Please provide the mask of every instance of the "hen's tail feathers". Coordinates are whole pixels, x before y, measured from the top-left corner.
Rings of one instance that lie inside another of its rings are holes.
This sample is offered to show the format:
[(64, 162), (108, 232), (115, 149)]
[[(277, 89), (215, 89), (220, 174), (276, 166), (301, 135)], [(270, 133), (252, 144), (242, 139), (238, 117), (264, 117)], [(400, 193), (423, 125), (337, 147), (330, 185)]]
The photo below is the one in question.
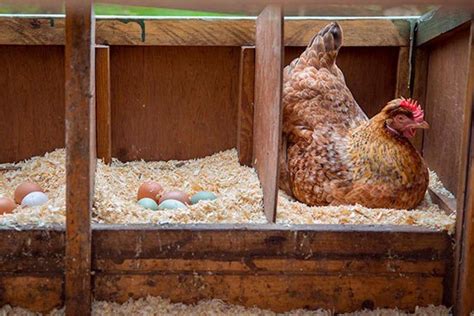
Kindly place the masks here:
[(317, 34), (313, 38), (305, 51), (302, 55), (301, 58), (306, 60), (307, 63), (317, 68), (326, 67), (331, 67), (335, 63), (338, 52), (342, 44), (343, 34), (340, 25), (336, 22), (332, 22), (325, 27)]

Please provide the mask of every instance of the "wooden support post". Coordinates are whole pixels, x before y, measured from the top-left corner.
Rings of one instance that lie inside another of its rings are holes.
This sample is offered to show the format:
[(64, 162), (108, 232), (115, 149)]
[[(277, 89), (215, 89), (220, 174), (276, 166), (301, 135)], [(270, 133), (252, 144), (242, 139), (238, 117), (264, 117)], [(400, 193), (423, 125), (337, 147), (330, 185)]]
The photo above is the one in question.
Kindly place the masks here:
[(282, 72), (284, 56), (283, 45), (283, 18), (281, 5), (268, 5), (257, 18), (256, 27), (255, 91), (254, 126), (253, 157), (253, 163), (258, 173), (263, 188), (264, 202), (264, 211), (269, 222), (275, 222), (276, 214), (279, 168), (278, 163), (278, 155), (281, 138), (281, 128), (282, 118), (281, 114), (282, 82)]
[(67, 155), (66, 160), (67, 178), (66, 201), (66, 233), (65, 282), (65, 302), (67, 315), (89, 315), (91, 311), (91, 216), (96, 156), (95, 143), (95, 111), (94, 96), (95, 48), (95, 21), (92, 0), (68, 0), (66, 4), (66, 33), (65, 66), (66, 144)]
[(250, 166), (252, 163), (253, 139), (254, 92), (255, 78), (255, 47), (242, 47), (241, 51), (239, 75), (238, 124), (238, 139), (237, 146), (239, 157), (239, 162), (244, 165)]
[(110, 56), (109, 47), (107, 46), (98, 45), (96, 48), (96, 107), (97, 135), (97, 157), (104, 160), (106, 164), (110, 164), (112, 155), (111, 152), (112, 148), (111, 143), (111, 111), (110, 88)]
[[(470, 39), (468, 73), (468, 78), (466, 90), (465, 105), (464, 132), (463, 147), (462, 154), (466, 153), (468, 157), (466, 164), (468, 169), (467, 182), (464, 196), (463, 211), (458, 213), (456, 238), (457, 246), (457, 268), (459, 272), (457, 276), (456, 315), (469, 315), (474, 309), (474, 142), (472, 112), (474, 105), (474, 20), (470, 21)], [(463, 190), (458, 190), (458, 194), (462, 194)], [(460, 175), (464, 176), (464, 173)]]

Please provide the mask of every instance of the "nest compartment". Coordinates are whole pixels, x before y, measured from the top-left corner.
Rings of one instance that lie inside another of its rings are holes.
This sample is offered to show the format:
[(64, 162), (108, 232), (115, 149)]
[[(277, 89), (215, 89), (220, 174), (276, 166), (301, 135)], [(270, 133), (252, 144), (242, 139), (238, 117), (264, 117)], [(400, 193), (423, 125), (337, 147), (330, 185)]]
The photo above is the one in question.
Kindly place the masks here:
[[(152, 162), (138, 161), (124, 163), (114, 159), (111, 165), (106, 165), (99, 159), (97, 165), (95, 195), (92, 221), (98, 223), (123, 224), (152, 223), (266, 223), (262, 200), (263, 194), (255, 169), (239, 165), (237, 150), (232, 149), (199, 159), (183, 161)], [(278, 201), (277, 223), (288, 224), (366, 224), (415, 225), (454, 232), (455, 214), (447, 215), (432, 201), (427, 193), (424, 200), (416, 210), (372, 209), (358, 205), (350, 206), (338, 206), (310, 207), (302, 203), (295, 201), (280, 191)], [(63, 224), (65, 219), (65, 149), (58, 149), (50, 153), (15, 164), (19, 169), (11, 168), (12, 164), (4, 164), (10, 168), (0, 173), (0, 196), (12, 196), (17, 185), (26, 180), (37, 182), (45, 191), (50, 199), (47, 205), (27, 208), (18, 207), (13, 214), (0, 215), (0, 225), (17, 225), (34, 224), (38, 225)], [(138, 188), (146, 180), (158, 181), (167, 190), (180, 189), (192, 194), (201, 190), (213, 191), (219, 197), (213, 201), (204, 201), (181, 210), (165, 210), (155, 211), (143, 209), (137, 204), (136, 195)], [(451, 198), (451, 193), (445, 189), (434, 172), (430, 171), (430, 189)]]

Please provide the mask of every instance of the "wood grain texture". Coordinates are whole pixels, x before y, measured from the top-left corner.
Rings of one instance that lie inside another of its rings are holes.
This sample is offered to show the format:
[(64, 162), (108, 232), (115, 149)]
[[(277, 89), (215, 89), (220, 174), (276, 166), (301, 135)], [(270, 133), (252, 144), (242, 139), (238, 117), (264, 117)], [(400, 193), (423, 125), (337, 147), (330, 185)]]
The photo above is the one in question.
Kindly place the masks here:
[(95, 84), (94, 80), (95, 70), (95, 43), (93, 6), (92, 1), (73, 0), (66, 3), (66, 48), (65, 59), (66, 81), (66, 169), (66, 221), (65, 294), (66, 315), (90, 315), (91, 311), (91, 216), (94, 186), (94, 181), (96, 154), (95, 133), (96, 128), (95, 115)]
[(461, 174), (466, 174), (466, 166), (467, 154), (465, 145), (463, 149), (464, 120), (470, 115), (465, 107), (465, 102), (468, 73), (468, 66), (469, 29), (465, 28), (454, 33), (448, 40), (440, 42), (430, 48), (426, 92), (425, 115), (426, 119), (430, 124), (430, 129), (425, 131), (423, 143), (423, 155), (431, 169), (436, 172), (447, 189), (453, 193), (458, 199), (457, 205), (458, 210), (462, 209), (463, 190), (465, 179)]
[(111, 86), (112, 108), (112, 155), (122, 160), (135, 160), (139, 159), (152, 160), (187, 159), (202, 157), (224, 150), (236, 147), (237, 142), (238, 82), (240, 48), (212, 47), (188, 47), (184, 49), (179, 47), (121, 47), (111, 47)]
[(431, 198), (433, 203), (437, 204), (447, 215), (453, 214), (457, 211), (456, 204), (456, 199), (447, 197), (444, 195), (439, 194), (428, 188), (428, 192)]
[[(428, 65), (429, 53), (427, 49), (420, 46), (420, 47), (413, 47), (414, 61), (412, 74), (411, 81), (411, 97), (416, 100), (421, 104), (422, 108), (426, 110), (426, 98), (428, 69)], [(418, 145), (417, 149), (423, 154), (424, 144), (423, 146), (424, 130), (418, 130), (416, 138), (418, 140), (416, 144)]]
[(240, 57), (239, 80), (238, 112), (237, 143), (237, 148), (239, 156), (239, 162), (244, 165), (251, 166), (253, 153), (253, 130), (254, 108), (254, 96), (255, 74), (255, 48), (251, 47), (242, 47)]
[(441, 36), (466, 23), (472, 20), (472, 11), (459, 9), (454, 7), (443, 7), (441, 8), (423, 15), (418, 21), (416, 27), (417, 29), (415, 41), (417, 46), (421, 46), (434, 39), (440, 39)]
[(57, 46), (39, 46), (35, 47), (17, 46), (0, 46), (0, 136), (2, 147), (0, 151), (0, 163), (20, 161), (38, 155), (42, 155), (57, 148), (64, 147), (65, 138), (64, 133), (64, 48)]
[[(451, 255), (450, 237), (445, 233), (420, 227), (347, 225), (298, 225), (290, 226), (274, 224), (207, 224), (179, 225), (94, 225), (92, 230), (94, 283), (93, 288), (95, 298), (123, 302), (130, 297), (137, 298), (152, 295), (168, 297), (177, 302), (194, 303), (201, 299), (220, 298), (227, 302), (284, 311), (295, 308), (333, 307), (337, 312), (357, 310), (363, 307), (398, 307), (413, 310), (416, 305), (442, 304), (443, 282), (448, 272)], [(42, 313), (63, 303), (62, 275), (65, 238), (64, 227), (43, 228), (27, 227), (23, 231), (2, 227), (0, 231), (0, 258), (10, 266), (0, 269), (0, 302), (29, 308)], [(14, 265), (20, 269), (13, 272)]]
[[(458, 286), (458, 294), (456, 304), (456, 311), (461, 315), (467, 315), (474, 310), (474, 194), (474, 141), (472, 115), (472, 109), (474, 105), (474, 21), (470, 21), (470, 32), (469, 39), (470, 45), (468, 49), (468, 75), (467, 84), (465, 92), (465, 102), (464, 106), (465, 114), (463, 140), (463, 149), (469, 150), (467, 167), (469, 171), (467, 175), (464, 210), (457, 218), (457, 246), (459, 263)], [(461, 154), (466, 154), (463, 150)]]
[[(399, 6), (412, 12), (417, 9), (423, 12), (429, 9), (432, 5), (439, 4), (450, 6), (464, 6), (467, 8), (472, 8), (472, 2), (465, 0), (456, 0), (452, 1), (440, 0), (413, 0), (409, 2), (401, 0), (380, 0), (376, 2), (364, 0), (353, 1), (345, 0), (337, 0), (333, 1), (327, 0), (317, 2), (305, 0), (278, 0), (273, 3), (278, 3), (285, 4), (285, 14), (290, 15), (348, 15), (373, 15), (380, 16), (388, 14), (386, 10), (395, 8)], [(170, 0), (106, 0), (100, 2), (119, 3), (131, 5), (172, 8), (177, 9), (188, 9), (192, 10), (224, 12), (252, 15), (258, 14), (268, 2), (263, 0), (251, 1), (253, 0), (245, 0), (237, 2), (228, 0), (214, 0), (196, 1), (182, 0), (178, 1)], [(60, 11), (63, 0), (49, 0), (45, 2), (44, 0), (3, 0), (2, 3), (17, 5), (23, 4), (23, 5), (44, 7), (55, 12)]]
[(177, 302), (194, 303), (201, 299), (218, 298), (230, 303), (267, 308), (281, 312), (297, 308), (334, 308), (337, 312), (352, 311), (365, 307), (396, 306), (411, 310), (418, 304), (441, 304), (443, 294), (443, 279), (447, 272), (447, 263), (450, 257), (450, 237), (426, 229), (414, 227), (387, 227), (320, 225), (297, 225), (292, 227), (276, 225), (174, 225), (157, 228), (152, 226), (101, 226), (101, 230), (94, 230), (94, 269), (96, 273), (94, 278), (95, 298), (123, 302), (130, 297), (136, 298), (154, 295), (165, 297)]
[(282, 73), (284, 54), (282, 41), (283, 35), (283, 19), (281, 7), (269, 5), (262, 12), (257, 19), (256, 34), (255, 69), (255, 94), (254, 117), (253, 164), (257, 171), (263, 190), (264, 212), (269, 222), (274, 222), (276, 217), (276, 210), (279, 172), (278, 155), (281, 139), (282, 111), (281, 107), (282, 91)]
[[(132, 17), (126, 18), (106, 17), (97, 17), (97, 43), (107, 45), (186, 46), (244, 46), (255, 45), (255, 18), (227, 18), (223, 17), (199, 18), (150, 18)], [(64, 45), (64, 18), (60, 16), (49, 16), (26, 17), (12, 16), (10, 17), (0, 17), (0, 44), (29, 45)], [(344, 46), (409, 46), (410, 22), (405, 19), (353, 19), (335, 18), (341, 25), (345, 31), (344, 36)], [(295, 18), (287, 17), (285, 21), (285, 32), (284, 43), (288, 46), (306, 46), (314, 35), (328, 23), (328, 19), (308, 18)]]
[(63, 297), (64, 277), (59, 274), (19, 275), (8, 275), (0, 274), (0, 307), (7, 304), (15, 307), (19, 306), (30, 310), (34, 312), (43, 313), (47, 313), (53, 309), (62, 307), (63, 301)]
[(96, 46), (96, 107), (96, 121), (97, 125), (96, 132), (97, 138), (96, 142), (97, 146), (97, 157), (103, 160), (108, 165), (111, 161), (112, 156), (111, 113), (111, 103), (110, 80), (110, 54), (108, 46)]
[(276, 312), (286, 312), (293, 309), (303, 308), (312, 309), (324, 308), (334, 310), (338, 312), (349, 312), (366, 308), (380, 307), (397, 308), (413, 311), (416, 305), (441, 304), (442, 279), (434, 277), (429, 278), (417, 277), (393, 277), (343, 276), (338, 275), (330, 276), (296, 275), (289, 276), (284, 274), (262, 275), (217, 275), (205, 273), (191, 273), (175, 275), (126, 275), (104, 275), (100, 273), (94, 277), (95, 297), (100, 300), (110, 300), (124, 303), (130, 298), (140, 298), (149, 295), (167, 298), (174, 302), (180, 302), (188, 304), (195, 303), (200, 300), (212, 298), (221, 299), (229, 303), (272, 310)]
[[(342, 47), (338, 55), (337, 64), (344, 74), (346, 83), (358, 103), (370, 118), (376, 114), (385, 106), (388, 101), (392, 100), (396, 92), (397, 82), (397, 73), (399, 49), (390, 47), (373, 47), (369, 48), (363, 47), (358, 48), (352, 47)], [(296, 47), (287, 47), (285, 50), (285, 65), (289, 64), (292, 60), (300, 55), (303, 49)]]

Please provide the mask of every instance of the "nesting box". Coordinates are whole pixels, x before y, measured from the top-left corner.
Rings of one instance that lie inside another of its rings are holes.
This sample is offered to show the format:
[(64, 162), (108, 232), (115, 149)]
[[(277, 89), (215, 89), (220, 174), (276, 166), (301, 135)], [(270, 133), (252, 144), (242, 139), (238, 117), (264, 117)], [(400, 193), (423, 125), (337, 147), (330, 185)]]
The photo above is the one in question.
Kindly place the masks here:
[[(277, 5), (265, 7), (257, 18), (189, 18), (91, 17), (89, 9), (65, 16), (0, 16), (0, 162), (15, 162), (67, 146), (67, 234), (65, 227), (0, 227), (0, 302), (43, 312), (65, 304), (85, 313), (90, 307), (90, 298), (120, 302), (149, 295), (166, 297), (177, 302), (192, 303), (202, 299), (217, 298), (227, 302), (270, 309), (280, 312), (298, 308), (326, 308), (341, 312), (377, 307), (387, 307), (414, 310), (417, 305), (456, 305), (463, 313), (474, 308), (472, 287), (472, 249), (473, 241), (470, 157), (473, 74), (472, 15), (443, 9), (421, 18), (283, 18), (283, 10)], [(447, 213), (457, 212), (457, 235), (424, 227), (385, 225), (276, 225), (277, 203), (278, 149), (280, 140), (282, 67), (299, 55), (315, 33), (331, 20), (337, 20), (344, 30), (344, 45), (337, 60), (356, 99), (370, 117), (388, 101), (399, 95), (416, 97), (423, 104), (431, 128), (414, 142), (428, 163), (455, 196), (455, 200), (431, 192), (432, 198)], [(262, 185), (264, 210), (268, 224), (211, 224), (114, 225), (90, 224), (95, 156), (110, 162), (111, 156), (123, 161), (186, 159), (199, 158), (236, 147), (241, 164), (255, 167)], [(95, 18), (96, 43), (90, 29)]]

